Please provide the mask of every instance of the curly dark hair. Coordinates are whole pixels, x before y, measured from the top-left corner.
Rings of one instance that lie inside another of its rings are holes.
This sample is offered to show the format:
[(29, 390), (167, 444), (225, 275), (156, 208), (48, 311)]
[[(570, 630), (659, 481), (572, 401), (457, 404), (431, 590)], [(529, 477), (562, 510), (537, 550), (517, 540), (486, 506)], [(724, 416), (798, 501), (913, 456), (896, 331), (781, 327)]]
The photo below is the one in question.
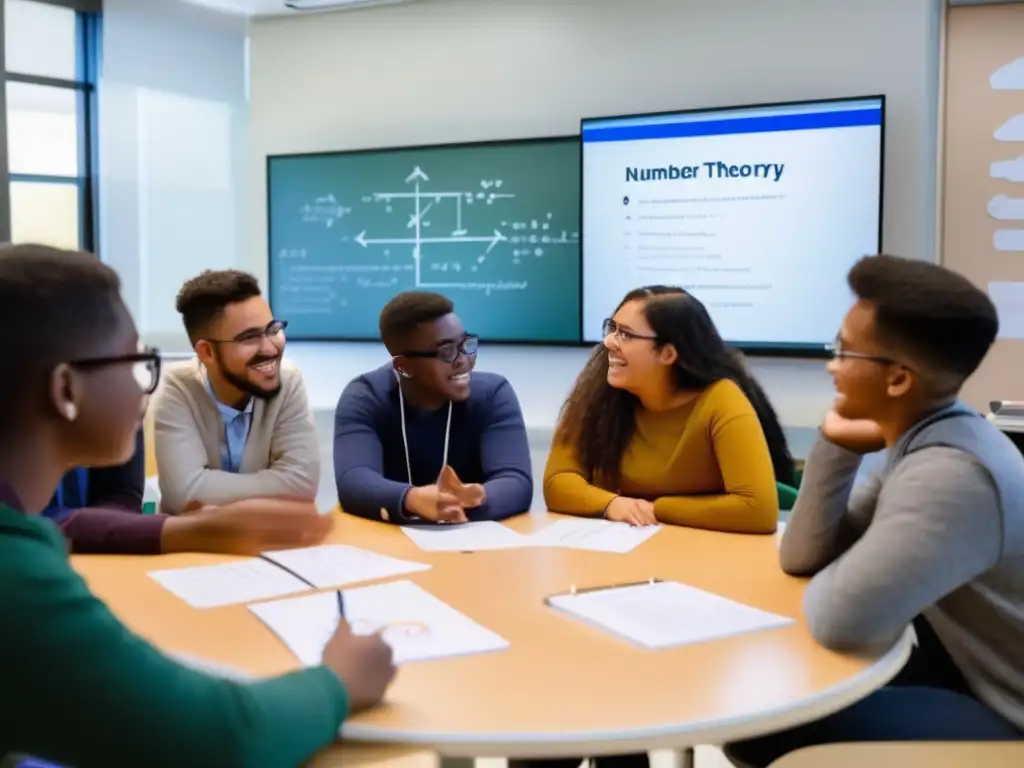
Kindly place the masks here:
[(420, 291), (408, 291), (400, 293), (391, 299), (382, 309), (379, 320), (379, 331), (381, 339), (391, 355), (402, 353), (405, 338), (423, 323), (433, 321), (450, 314), (454, 311), (453, 302), (442, 294)]
[[(767, 440), (777, 481), (795, 486), (795, 466), (779, 421), (765, 392), (747, 370), (743, 356), (723, 341), (704, 305), (695, 297), (678, 287), (655, 285), (631, 290), (615, 310), (634, 300), (645, 300), (644, 313), (660, 345), (672, 343), (679, 354), (673, 369), (674, 383), (678, 389), (701, 390), (722, 379), (729, 379), (738, 385), (753, 405)], [(603, 345), (598, 345), (592, 352), (562, 408), (555, 437), (558, 441), (576, 446), (584, 472), (591, 478), (600, 478), (615, 488), (618, 484), (622, 457), (635, 431), (635, 411), (639, 401), (633, 394), (607, 384), (608, 354)]]
[(177, 296), (176, 309), (181, 315), (190, 340), (193, 345), (208, 331), (210, 327), (221, 315), (228, 305), (247, 300), (262, 295), (257, 280), (252, 274), (236, 270), (207, 270), (184, 283)]

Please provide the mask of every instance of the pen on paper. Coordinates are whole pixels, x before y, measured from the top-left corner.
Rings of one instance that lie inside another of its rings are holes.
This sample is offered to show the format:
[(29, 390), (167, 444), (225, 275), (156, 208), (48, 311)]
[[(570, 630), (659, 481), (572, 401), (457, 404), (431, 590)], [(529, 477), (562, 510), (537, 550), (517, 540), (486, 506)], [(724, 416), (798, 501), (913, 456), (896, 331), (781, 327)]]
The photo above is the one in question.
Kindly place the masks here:
[(345, 613), (343, 592), (339, 590), (336, 592), (336, 596), (339, 613), (339, 620), (344, 622), (345, 618)]

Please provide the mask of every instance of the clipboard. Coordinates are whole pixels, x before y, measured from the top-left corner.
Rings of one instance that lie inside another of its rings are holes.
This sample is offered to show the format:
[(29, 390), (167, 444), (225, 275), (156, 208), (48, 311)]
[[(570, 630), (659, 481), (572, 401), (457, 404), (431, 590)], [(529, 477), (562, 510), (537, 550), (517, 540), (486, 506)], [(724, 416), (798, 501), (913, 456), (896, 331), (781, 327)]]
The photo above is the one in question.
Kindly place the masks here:
[(543, 600), (544, 604), (557, 609), (557, 606), (552, 606), (552, 600), (562, 597), (569, 597), (635, 587), (654, 584), (665, 583), (665, 579), (655, 578), (653, 577), (642, 581), (628, 582), (606, 585), (597, 585), (589, 587), (579, 588), (571, 586), (568, 592), (557, 593), (547, 596)]

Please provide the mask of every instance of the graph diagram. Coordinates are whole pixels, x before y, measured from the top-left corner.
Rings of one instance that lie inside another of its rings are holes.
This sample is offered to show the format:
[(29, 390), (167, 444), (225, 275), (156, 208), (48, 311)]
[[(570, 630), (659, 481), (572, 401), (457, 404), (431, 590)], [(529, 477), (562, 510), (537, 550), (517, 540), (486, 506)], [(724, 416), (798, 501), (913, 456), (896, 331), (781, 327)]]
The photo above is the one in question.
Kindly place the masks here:
[[(412, 259), (414, 288), (434, 290), (455, 289), (484, 291), (528, 290), (529, 280), (510, 277), (479, 279), (479, 275), (490, 258), (504, 258), (503, 265), (519, 266), (526, 257), (541, 258), (559, 255), (549, 251), (560, 246), (579, 244), (579, 232), (566, 228), (553, 232), (555, 214), (549, 211), (528, 220), (502, 219), (497, 226), (474, 226), (474, 210), (516, 199), (515, 192), (504, 191), (505, 183), (502, 178), (480, 179), (478, 189), (450, 189), (431, 184), (430, 176), (417, 164), (404, 180), (405, 188), (400, 191), (374, 192), (361, 198), (361, 203), (381, 206), (393, 220), (388, 222), (389, 235), (378, 235), (365, 227), (353, 236), (342, 236), (342, 242), (354, 242), (364, 249), (380, 248), (381, 257), (388, 258), (398, 252)], [(349, 211), (330, 195), (319, 200), (330, 199), (334, 210)], [(395, 234), (393, 228), (404, 224), (404, 231)], [(404, 220), (398, 208), (406, 208)]]

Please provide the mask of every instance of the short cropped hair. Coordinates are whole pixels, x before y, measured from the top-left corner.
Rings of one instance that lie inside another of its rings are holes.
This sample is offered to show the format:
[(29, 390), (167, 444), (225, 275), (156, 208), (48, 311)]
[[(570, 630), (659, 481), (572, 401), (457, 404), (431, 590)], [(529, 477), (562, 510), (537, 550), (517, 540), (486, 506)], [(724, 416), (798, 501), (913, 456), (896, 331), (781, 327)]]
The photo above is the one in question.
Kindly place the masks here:
[(848, 273), (848, 284), (856, 296), (874, 307), (876, 332), (882, 343), (906, 354), (937, 373), (955, 376), (960, 384), (978, 368), (996, 338), (999, 326), (996, 309), (987, 295), (961, 274), (929, 262), (886, 255), (861, 258)]
[(262, 295), (257, 280), (252, 274), (236, 270), (207, 270), (187, 281), (179, 291), (176, 301), (176, 309), (182, 316), (186, 331), (193, 346), (207, 332), (212, 324), (221, 316), (228, 305), (244, 301)]
[(113, 270), (88, 253), (62, 250), (41, 245), (0, 245), (0, 305), (3, 315), (0, 337), (4, 352), (12, 361), (12, 370), (0, 378), (0, 429), (6, 431), (13, 415), (25, 404), (20, 399), (26, 392), (40, 385), (40, 378), (58, 364), (100, 355), (102, 345), (117, 329), (121, 317), (120, 280)]
[(451, 300), (439, 293), (416, 291), (407, 291), (399, 294), (390, 300), (381, 311), (379, 322), (380, 337), (391, 354), (398, 354), (404, 339), (423, 323), (433, 321), (452, 313), (455, 308)]

